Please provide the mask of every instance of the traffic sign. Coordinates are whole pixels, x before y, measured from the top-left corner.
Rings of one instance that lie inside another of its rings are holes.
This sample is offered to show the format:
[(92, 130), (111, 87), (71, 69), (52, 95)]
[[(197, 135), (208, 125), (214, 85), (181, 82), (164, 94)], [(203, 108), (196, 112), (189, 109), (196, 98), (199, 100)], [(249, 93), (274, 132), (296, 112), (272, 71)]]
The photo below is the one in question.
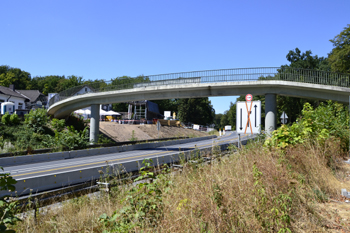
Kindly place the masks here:
[(253, 100), (253, 96), (251, 94), (247, 94), (245, 98), (246, 101), (252, 101)]
[(252, 101), (248, 104), (247, 102), (240, 101), (236, 103), (236, 130), (238, 134), (260, 134), (261, 130), (261, 102), (259, 101)]
[(281, 122), (282, 124), (286, 124), (287, 122), (288, 117), (284, 111), (283, 112), (280, 118), (281, 118)]

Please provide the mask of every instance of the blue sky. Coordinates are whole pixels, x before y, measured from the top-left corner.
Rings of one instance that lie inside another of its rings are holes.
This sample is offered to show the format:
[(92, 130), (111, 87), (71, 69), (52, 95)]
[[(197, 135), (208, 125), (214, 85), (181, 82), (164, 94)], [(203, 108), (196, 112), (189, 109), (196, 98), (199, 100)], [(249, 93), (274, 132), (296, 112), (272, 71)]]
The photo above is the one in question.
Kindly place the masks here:
[[(74, 75), (81, 76), (85, 79), (109, 79), (125, 75), (132, 76), (214, 69), (260, 67), (272, 67), (287, 64), (286, 54), (297, 47), (302, 51), (311, 50), (314, 55), (325, 56), (332, 50), (332, 44), (328, 41), (341, 32), (350, 21), (349, 11), (350, 7), (350, 0), (302, 0), (251, 1), (199, 0), (188, 1), (176, 0), (130, 0), (126, 1), (114, 0), (93, 1), (89, 0), (51, 1), (21, 0), (11, 1), (1, 0), (0, 5), (1, 12), (0, 17), (1, 36), (0, 65), (7, 65), (21, 69), (31, 73), (32, 77), (48, 75)], [(235, 101), (236, 97), (215, 97), (210, 99), (217, 113), (222, 113), (229, 108), (230, 101)]]

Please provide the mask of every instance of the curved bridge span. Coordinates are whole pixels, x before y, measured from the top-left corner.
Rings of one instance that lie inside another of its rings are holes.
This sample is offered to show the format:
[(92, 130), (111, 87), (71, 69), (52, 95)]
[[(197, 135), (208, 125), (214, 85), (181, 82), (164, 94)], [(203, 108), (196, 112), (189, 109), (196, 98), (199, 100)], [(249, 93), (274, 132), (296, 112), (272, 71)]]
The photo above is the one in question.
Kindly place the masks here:
[(265, 111), (266, 115), (265, 122), (265, 127), (268, 133), (272, 132), (276, 127), (276, 95), (280, 95), (337, 101), (345, 103), (349, 103), (350, 87), (350, 75), (337, 73), (313, 70), (289, 68), (255, 68), (235, 69), (213, 70), (189, 72), (145, 76), (137, 77), (138, 82), (131, 82), (120, 85), (114, 85), (114, 81), (88, 84), (93, 92), (76, 95), (85, 85), (69, 89), (55, 95), (50, 101), (49, 114), (57, 118), (64, 118), (77, 109), (91, 106), (92, 116), (91, 122), (90, 139), (96, 141), (98, 136), (99, 104), (115, 103), (122, 102), (142, 100), (154, 100), (161, 99), (224, 96), (244, 95), (248, 93), (255, 95), (266, 95)]

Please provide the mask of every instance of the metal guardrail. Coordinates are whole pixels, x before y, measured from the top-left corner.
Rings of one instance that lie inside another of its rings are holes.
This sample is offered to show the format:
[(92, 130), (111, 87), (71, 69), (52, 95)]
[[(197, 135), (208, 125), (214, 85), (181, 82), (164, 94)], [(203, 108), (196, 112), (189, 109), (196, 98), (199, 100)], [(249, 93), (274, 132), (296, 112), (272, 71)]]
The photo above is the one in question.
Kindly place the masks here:
[[(63, 148), (66, 150), (58, 151), (59, 152), (65, 152), (79, 150), (84, 150), (95, 148), (103, 148), (107, 147), (120, 146), (133, 145), (143, 143), (148, 143), (162, 141), (178, 140), (183, 139), (187, 139), (191, 137), (183, 137), (159, 138), (160, 139), (149, 139), (145, 140), (129, 141), (116, 142), (101, 144), (93, 144), (89, 145), (88, 144), (86, 148), (79, 148), (77, 147), (71, 150), (68, 149), (70, 148)], [(30, 150), (11, 152), (3, 153), (0, 153), (0, 160), (1, 158), (17, 156), (32, 155), (40, 154), (53, 153), (58, 150), (56, 149), (58, 148), (46, 148), (42, 149)]]
[(233, 82), (238, 81), (276, 80), (316, 84), (346, 87), (350, 87), (350, 74), (344, 74), (332, 72), (316, 70), (285, 67), (263, 67), (261, 68), (245, 68), (229, 69), (211, 70), (187, 72), (173, 73), (156, 75), (142, 76), (126, 79), (117, 79), (110, 81), (88, 83), (78, 86), (70, 88), (57, 94), (50, 99), (49, 105), (51, 106), (56, 103), (72, 96), (75, 96), (83, 88), (87, 86), (95, 93), (136, 88), (149, 86), (170, 85), (176, 84), (177, 85), (193, 83)]

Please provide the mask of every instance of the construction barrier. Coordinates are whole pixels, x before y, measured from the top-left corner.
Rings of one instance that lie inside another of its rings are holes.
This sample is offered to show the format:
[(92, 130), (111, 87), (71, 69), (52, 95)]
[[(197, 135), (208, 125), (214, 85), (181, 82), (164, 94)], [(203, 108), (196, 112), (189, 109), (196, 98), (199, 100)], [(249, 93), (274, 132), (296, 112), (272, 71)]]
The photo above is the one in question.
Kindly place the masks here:
[(180, 125), (180, 121), (171, 120), (167, 120), (159, 119), (158, 120), (162, 126), (171, 126), (180, 127), (181, 123)]

